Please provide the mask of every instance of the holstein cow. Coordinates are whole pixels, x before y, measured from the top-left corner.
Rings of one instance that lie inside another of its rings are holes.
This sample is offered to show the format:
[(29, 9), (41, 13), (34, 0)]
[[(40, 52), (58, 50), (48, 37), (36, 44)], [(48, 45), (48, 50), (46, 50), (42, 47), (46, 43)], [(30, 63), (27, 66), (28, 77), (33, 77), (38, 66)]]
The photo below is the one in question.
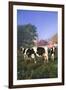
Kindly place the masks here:
[(35, 51), (36, 56), (41, 57), (43, 58), (44, 62), (48, 62), (48, 47), (33, 47), (34, 53)]
[(34, 48), (24, 48), (23, 52), (24, 56), (25, 61), (26, 60), (31, 60), (29, 61), (34, 60), (34, 63), (36, 63), (35, 57), (36, 55), (33, 49)]
[(55, 59), (56, 56), (57, 58), (57, 47), (54, 46), (48, 49), (49, 57), (53, 62)]

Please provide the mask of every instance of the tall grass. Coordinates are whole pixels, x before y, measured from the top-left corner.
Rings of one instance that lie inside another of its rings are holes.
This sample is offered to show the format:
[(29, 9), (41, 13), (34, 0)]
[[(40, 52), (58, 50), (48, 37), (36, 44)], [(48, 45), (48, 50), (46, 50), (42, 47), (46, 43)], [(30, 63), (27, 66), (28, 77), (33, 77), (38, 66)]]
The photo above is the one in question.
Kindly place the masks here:
[(58, 61), (56, 57), (54, 61), (53, 61), (50, 59), (48, 63), (44, 63), (43, 59), (38, 57), (35, 58), (37, 62), (38, 63), (34, 63), (34, 60), (30, 59), (32, 60), (24, 60), (24, 57), (22, 53), (18, 53), (17, 60), (17, 78), (18, 80), (27, 79), (35, 79), (48, 78), (56, 78), (58, 75), (58, 70), (57, 72), (58, 68), (58, 64), (57, 61)]

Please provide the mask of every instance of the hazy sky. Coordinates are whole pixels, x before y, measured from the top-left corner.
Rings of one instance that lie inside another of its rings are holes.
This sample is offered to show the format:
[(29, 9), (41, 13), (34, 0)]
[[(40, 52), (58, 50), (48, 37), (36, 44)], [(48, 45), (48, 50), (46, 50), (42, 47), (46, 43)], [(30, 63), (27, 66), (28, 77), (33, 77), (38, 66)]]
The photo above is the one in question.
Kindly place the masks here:
[(39, 39), (48, 39), (54, 35), (54, 34), (58, 32), (58, 13), (54, 11), (55, 12), (51, 11), (53, 12), (47, 11), (41, 11), (27, 10), (17, 10), (17, 25), (31, 24), (36, 26), (37, 28), (38, 35)]

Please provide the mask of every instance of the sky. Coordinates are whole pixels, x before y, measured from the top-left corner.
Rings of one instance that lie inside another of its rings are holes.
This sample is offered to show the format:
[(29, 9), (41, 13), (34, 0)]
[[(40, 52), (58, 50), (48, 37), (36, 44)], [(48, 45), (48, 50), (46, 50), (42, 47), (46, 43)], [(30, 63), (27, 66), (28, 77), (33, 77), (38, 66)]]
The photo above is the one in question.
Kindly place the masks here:
[(42, 11), (28, 10), (17, 10), (17, 25), (31, 24), (36, 26), (37, 27), (37, 31), (39, 39), (41, 40), (42, 39), (46, 40), (49, 39), (58, 32), (58, 12), (54, 11)]

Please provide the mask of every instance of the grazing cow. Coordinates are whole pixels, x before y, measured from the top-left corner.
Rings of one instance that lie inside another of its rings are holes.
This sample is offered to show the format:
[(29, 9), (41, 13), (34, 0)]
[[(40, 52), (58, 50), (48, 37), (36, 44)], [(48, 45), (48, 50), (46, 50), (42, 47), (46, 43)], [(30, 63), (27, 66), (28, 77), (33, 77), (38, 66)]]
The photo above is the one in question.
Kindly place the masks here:
[(54, 61), (55, 49), (55, 47), (52, 47), (51, 50), (51, 60)]
[(49, 49), (49, 52), (50, 56), (49, 56), (52, 61), (56, 60), (55, 59), (56, 56), (57, 58), (57, 47), (53, 46), (53, 47)]
[(36, 64), (35, 57), (36, 56), (34, 51), (33, 48), (26, 48), (25, 50), (25, 47), (23, 51), (25, 61), (26, 60), (31, 60), (29, 61), (34, 60), (34, 61)]
[(48, 62), (48, 48), (46, 47), (36, 47), (38, 48), (33, 48), (36, 55), (36, 56), (41, 57), (43, 58), (44, 62)]

